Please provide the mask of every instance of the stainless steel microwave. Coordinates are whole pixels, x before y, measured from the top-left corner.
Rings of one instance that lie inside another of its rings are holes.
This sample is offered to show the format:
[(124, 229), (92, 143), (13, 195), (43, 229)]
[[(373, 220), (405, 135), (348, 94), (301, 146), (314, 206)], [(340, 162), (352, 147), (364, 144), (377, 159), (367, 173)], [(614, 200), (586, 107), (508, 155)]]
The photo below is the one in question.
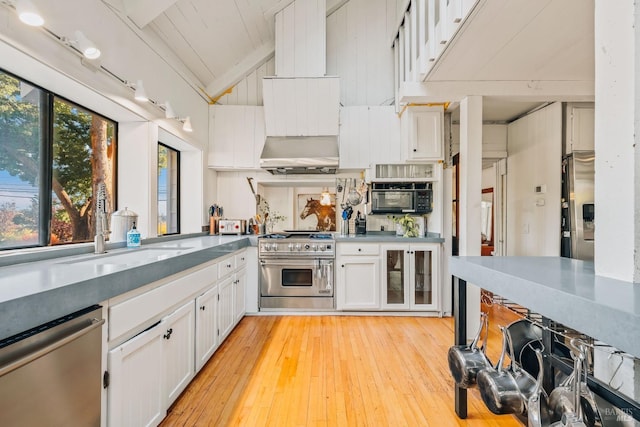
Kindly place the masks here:
[(403, 213), (426, 214), (432, 212), (433, 196), (432, 183), (428, 182), (375, 182), (371, 184), (371, 214), (399, 214)]

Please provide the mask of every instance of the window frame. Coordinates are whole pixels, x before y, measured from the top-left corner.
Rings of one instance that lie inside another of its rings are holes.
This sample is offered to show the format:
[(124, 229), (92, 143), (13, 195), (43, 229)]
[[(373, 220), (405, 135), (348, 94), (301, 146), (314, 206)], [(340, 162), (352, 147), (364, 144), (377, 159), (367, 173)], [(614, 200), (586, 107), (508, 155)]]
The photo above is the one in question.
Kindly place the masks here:
[[(158, 212), (156, 231), (158, 236), (180, 235), (181, 231), (180, 223), (181, 209), (181, 151), (165, 143), (158, 141), (158, 145), (157, 150), (163, 147), (171, 152), (176, 152), (176, 194), (175, 199), (177, 200), (176, 223), (176, 232), (167, 232), (160, 234), (158, 229), (160, 224), (159, 221), (159, 214)], [(158, 185), (156, 198), (159, 206), (160, 201), (159, 194), (159, 185)], [(167, 211), (169, 211), (169, 199), (167, 196)], [(159, 168), (159, 160), (157, 165)], [(169, 183), (170, 185), (170, 179), (168, 179)]]
[[(118, 170), (119, 123), (108, 117), (52, 91), (43, 87), (0, 67), (0, 72), (35, 88), (40, 91), (40, 139), (39, 143), (40, 157), (38, 168), (40, 174), (38, 188), (39, 217), (37, 228), (39, 235), (37, 244), (19, 245), (0, 248), (0, 252), (5, 251), (44, 247), (54, 247), (51, 243), (51, 230), (53, 198), (53, 158), (54, 136), (54, 106), (56, 99), (98, 117), (113, 124), (116, 147), (113, 157), (113, 171), (114, 175), (112, 192), (113, 210), (117, 210)], [(62, 247), (70, 245), (91, 243), (88, 241), (58, 243), (55, 247)]]

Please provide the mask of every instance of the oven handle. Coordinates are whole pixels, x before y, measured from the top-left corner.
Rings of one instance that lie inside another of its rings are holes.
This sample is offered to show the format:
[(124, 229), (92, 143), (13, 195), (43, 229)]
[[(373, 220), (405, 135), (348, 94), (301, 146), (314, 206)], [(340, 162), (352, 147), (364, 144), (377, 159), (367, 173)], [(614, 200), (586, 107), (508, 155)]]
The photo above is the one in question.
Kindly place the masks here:
[(313, 258), (314, 259), (304, 259), (306, 260), (295, 259), (267, 260), (263, 259), (259, 261), (262, 266), (306, 266), (311, 268), (315, 268), (317, 259)]

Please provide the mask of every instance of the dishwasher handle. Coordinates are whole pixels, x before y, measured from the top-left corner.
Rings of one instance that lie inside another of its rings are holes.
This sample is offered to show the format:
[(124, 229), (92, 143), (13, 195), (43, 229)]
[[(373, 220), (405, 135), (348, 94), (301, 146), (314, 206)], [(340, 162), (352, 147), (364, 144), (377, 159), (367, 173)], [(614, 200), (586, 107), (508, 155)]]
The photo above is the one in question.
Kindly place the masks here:
[(105, 319), (92, 319), (90, 325), (67, 336), (58, 340), (51, 344), (31, 353), (0, 368), (0, 377), (5, 375), (39, 358), (75, 340), (101, 326), (105, 323)]

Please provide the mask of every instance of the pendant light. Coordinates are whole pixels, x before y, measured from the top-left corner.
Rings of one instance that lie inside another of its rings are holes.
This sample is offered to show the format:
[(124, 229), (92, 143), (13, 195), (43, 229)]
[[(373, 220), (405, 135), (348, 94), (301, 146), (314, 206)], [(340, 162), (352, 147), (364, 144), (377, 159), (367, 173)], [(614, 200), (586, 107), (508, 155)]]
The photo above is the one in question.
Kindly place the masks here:
[(324, 206), (328, 206), (331, 205), (331, 196), (329, 192), (328, 187), (324, 187), (321, 194), (320, 199), (320, 204)]

